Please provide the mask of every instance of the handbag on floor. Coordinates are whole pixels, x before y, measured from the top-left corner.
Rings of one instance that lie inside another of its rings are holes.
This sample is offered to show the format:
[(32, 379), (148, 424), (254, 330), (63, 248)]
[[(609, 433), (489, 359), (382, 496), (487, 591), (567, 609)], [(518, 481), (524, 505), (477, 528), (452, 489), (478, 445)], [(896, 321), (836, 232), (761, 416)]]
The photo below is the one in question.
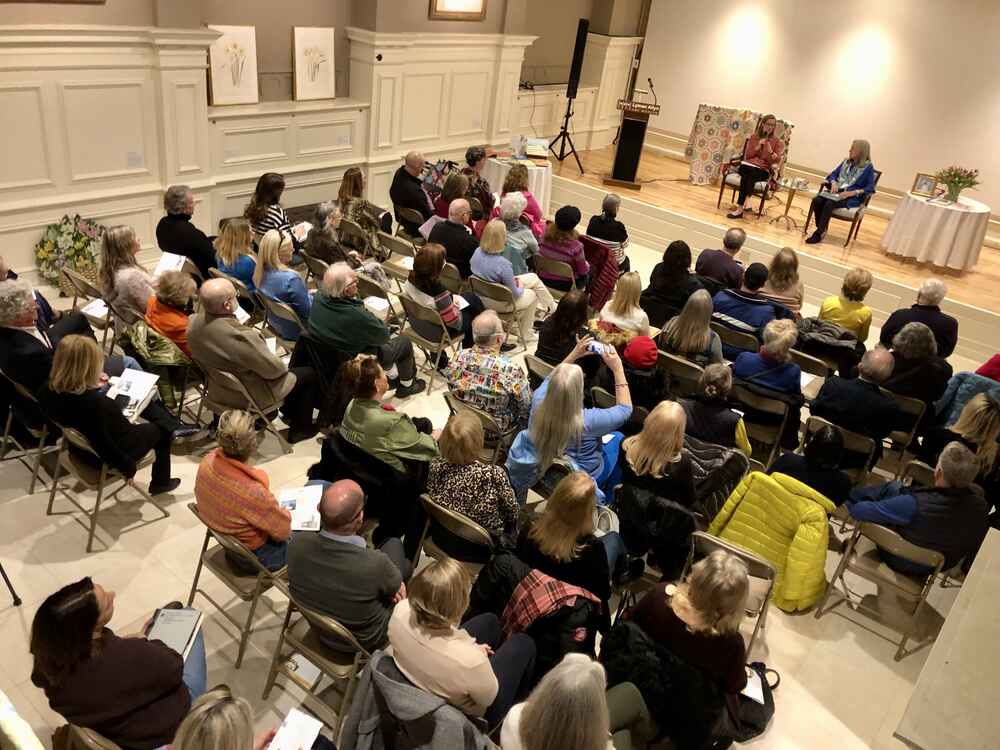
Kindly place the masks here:
[[(773, 692), (780, 685), (780, 675), (776, 670), (767, 668), (763, 662), (753, 662), (747, 666), (758, 674), (760, 680), (763, 704), (741, 693), (739, 697), (739, 715), (737, 724), (733, 729), (733, 739), (739, 742), (745, 742), (762, 734), (766, 729), (775, 711)], [(768, 676), (773, 675), (773, 681)]]

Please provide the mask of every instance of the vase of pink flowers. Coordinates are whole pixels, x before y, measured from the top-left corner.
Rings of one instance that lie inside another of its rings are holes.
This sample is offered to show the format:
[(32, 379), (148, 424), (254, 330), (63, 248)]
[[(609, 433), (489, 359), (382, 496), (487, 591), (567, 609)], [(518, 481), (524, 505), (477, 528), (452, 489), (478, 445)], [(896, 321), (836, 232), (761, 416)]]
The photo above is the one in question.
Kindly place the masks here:
[(959, 167), (954, 165), (939, 171), (934, 178), (946, 188), (946, 200), (953, 203), (958, 201), (961, 191), (968, 188), (974, 188), (980, 184), (978, 178), (978, 170)]

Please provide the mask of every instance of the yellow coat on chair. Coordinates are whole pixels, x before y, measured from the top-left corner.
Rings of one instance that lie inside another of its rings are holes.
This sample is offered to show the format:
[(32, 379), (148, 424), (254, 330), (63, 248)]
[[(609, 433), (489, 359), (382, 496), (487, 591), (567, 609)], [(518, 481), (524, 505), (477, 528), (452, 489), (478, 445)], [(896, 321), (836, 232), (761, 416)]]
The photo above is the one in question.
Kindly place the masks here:
[(820, 493), (790, 476), (779, 473), (770, 476), (760, 472), (752, 472), (741, 481), (710, 525), (709, 533), (764, 557), (775, 566), (777, 574), (773, 595), (774, 604), (784, 611), (804, 610), (815, 604), (821, 597), (826, 588), (825, 565), (829, 533), (828, 514), (835, 510), (835, 505)]

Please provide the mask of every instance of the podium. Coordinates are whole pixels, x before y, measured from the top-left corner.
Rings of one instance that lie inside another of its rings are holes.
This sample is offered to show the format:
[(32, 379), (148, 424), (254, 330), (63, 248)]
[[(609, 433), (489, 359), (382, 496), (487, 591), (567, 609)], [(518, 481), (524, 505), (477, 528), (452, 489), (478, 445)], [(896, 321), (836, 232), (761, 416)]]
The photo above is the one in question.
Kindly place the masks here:
[(638, 190), (642, 185), (636, 181), (636, 177), (648, 123), (649, 116), (659, 114), (660, 108), (655, 104), (618, 99), (617, 108), (622, 111), (622, 119), (615, 158), (611, 174), (604, 177), (603, 183)]

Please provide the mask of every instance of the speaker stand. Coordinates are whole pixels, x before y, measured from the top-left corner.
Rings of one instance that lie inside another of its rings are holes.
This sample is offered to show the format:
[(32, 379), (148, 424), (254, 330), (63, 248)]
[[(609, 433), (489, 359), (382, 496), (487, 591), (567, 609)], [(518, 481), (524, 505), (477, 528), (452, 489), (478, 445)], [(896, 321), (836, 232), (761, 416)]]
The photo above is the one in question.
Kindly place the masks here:
[[(571, 153), (574, 158), (582, 176), (584, 171), (568, 129), (570, 120), (573, 114), (572, 108), (574, 99), (567, 99), (567, 107), (562, 127), (558, 135), (549, 143), (549, 149), (561, 164)], [(559, 152), (555, 152), (554, 145), (558, 142), (560, 143)], [(568, 142), (569, 150), (565, 150)]]

